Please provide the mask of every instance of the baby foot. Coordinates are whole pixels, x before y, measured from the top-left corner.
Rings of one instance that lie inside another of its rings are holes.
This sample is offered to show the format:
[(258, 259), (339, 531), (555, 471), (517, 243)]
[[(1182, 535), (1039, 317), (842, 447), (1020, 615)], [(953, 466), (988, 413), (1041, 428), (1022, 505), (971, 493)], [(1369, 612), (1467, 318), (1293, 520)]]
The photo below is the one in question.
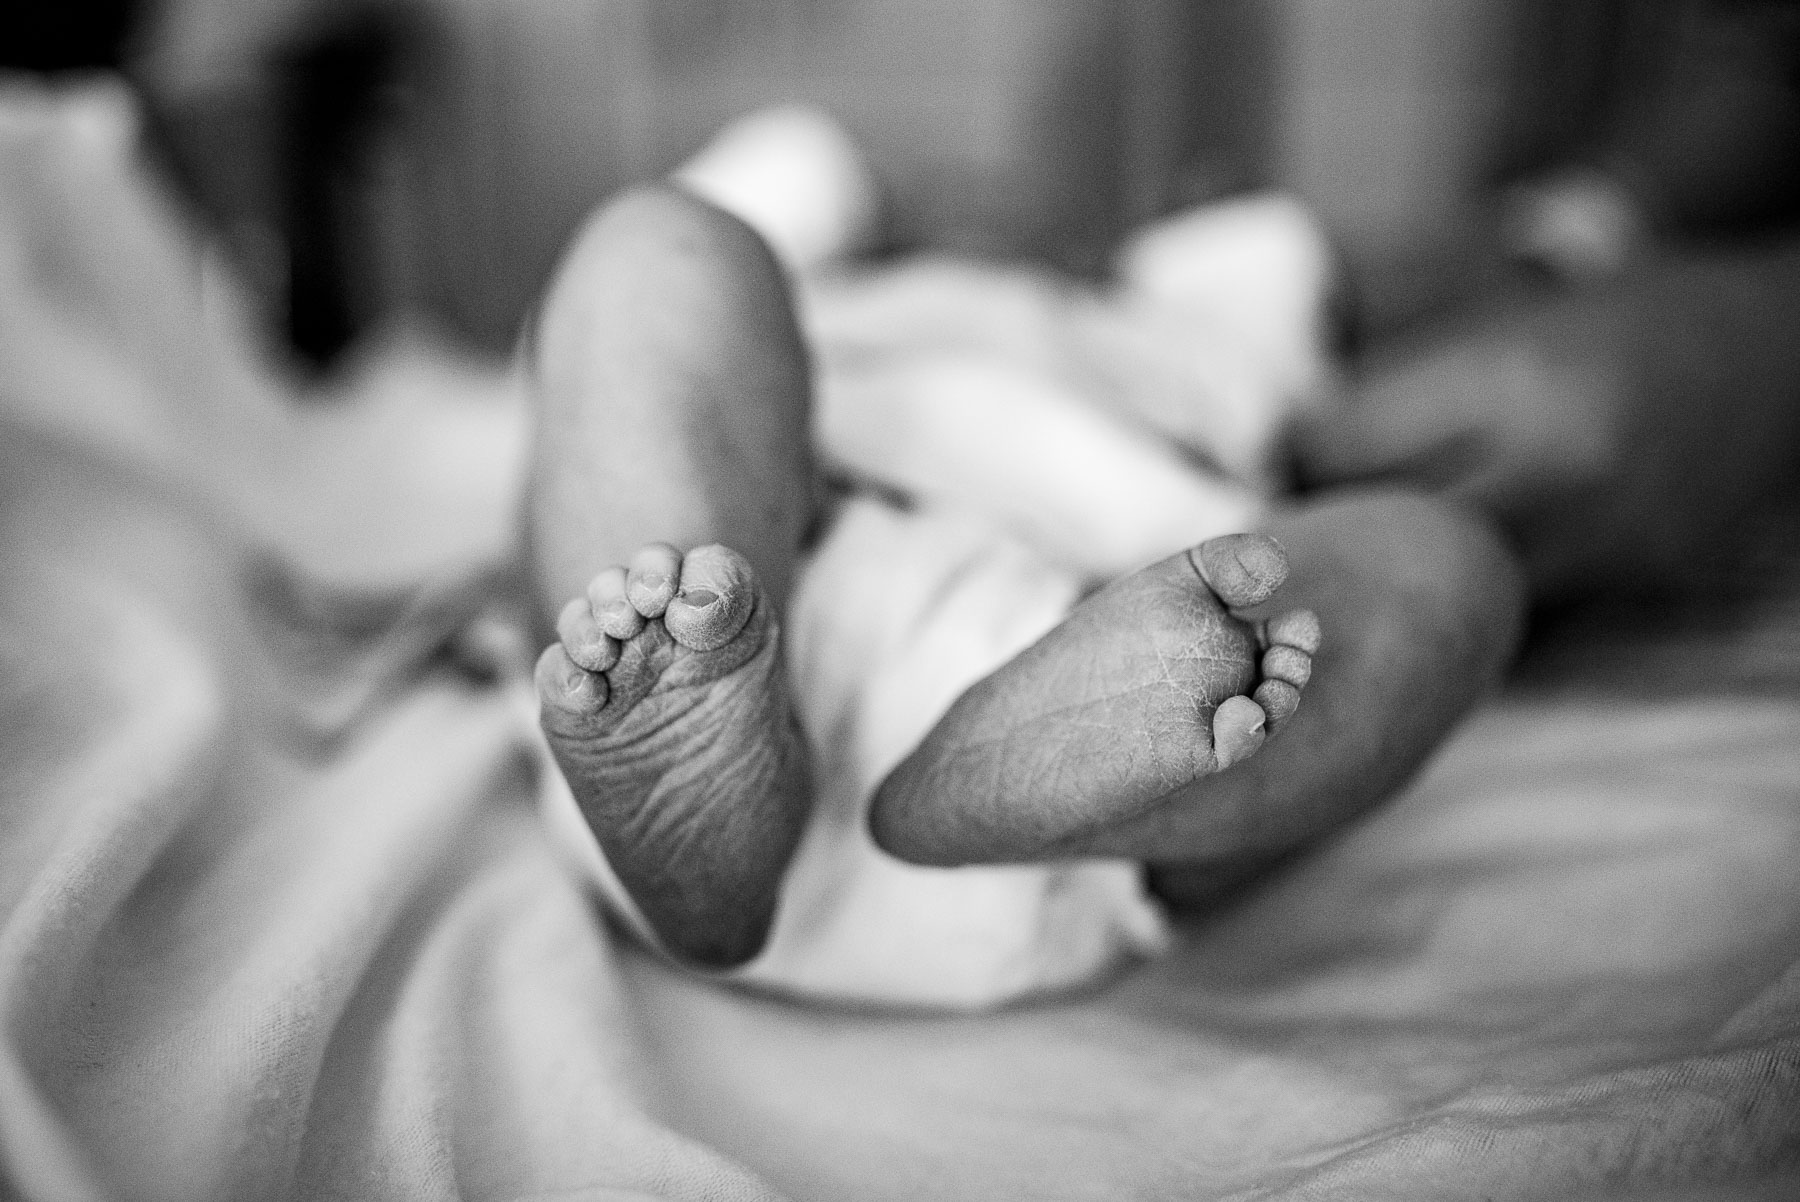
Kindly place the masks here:
[(1109, 585), (1078, 606), (1059, 627), (963, 694), (918, 748), (882, 782), (870, 818), (877, 843), (905, 860), (951, 865), (975, 858), (1043, 859), (1098, 829), (1144, 811), (1166, 794), (1250, 757), (1296, 710), (1320, 642), (1320, 626), (1311, 611), (1296, 610), (1255, 625), (1228, 612), (1268, 603), (1288, 576), (1287, 559), (1279, 544), (1263, 535), (1241, 534), (1214, 539)]
[(545, 649), (535, 669), (542, 728), (581, 811), (640, 910), (670, 949), (710, 968), (738, 965), (760, 951), (773, 917), (782, 875), (799, 837), (811, 803), (805, 749), (786, 694), (778, 623), (745, 558), (715, 544), (683, 553), (661, 543), (640, 549), (629, 567), (603, 570), (560, 614), (557, 643)]

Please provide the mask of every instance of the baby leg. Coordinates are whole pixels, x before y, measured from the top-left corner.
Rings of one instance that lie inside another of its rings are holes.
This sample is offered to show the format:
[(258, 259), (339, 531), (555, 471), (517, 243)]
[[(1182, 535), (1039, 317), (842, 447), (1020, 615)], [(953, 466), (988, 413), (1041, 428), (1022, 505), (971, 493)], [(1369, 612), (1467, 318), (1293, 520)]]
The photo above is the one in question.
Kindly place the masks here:
[(577, 238), (550, 290), (527, 354), (540, 415), (528, 512), (530, 552), (541, 621), (558, 632), (536, 671), (543, 729), (583, 815), (645, 917), (672, 951), (712, 967), (740, 963), (759, 951), (773, 917), (781, 878), (809, 812), (807, 757), (786, 693), (777, 618), (813, 508), (815, 488), (806, 435), (807, 366), (782, 276), (763, 244), (739, 222), (672, 188), (635, 190), (606, 207)]
[(600, 569), (627, 562), (641, 544), (658, 540), (685, 548), (720, 541), (747, 557), (778, 606), (785, 603), (798, 547), (814, 516), (816, 486), (808, 438), (808, 365), (783, 277), (759, 238), (733, 218), (669, 186), (637, 189), (609, 203), (579, 234), (551, 284), (526, 353), (539, 415), (528, 513), (535, 580), (546, 626)]
[[(1524, 604), (1520, 575), (1511, 553), (1486, 523), (1457, 507), (1413, 493), (1368, 491), (1306, 502), (1275, 518), (1271, 528), (1295, 558), (1279, 604), (1308, 607), (1262, 625), (1268, 647), (1257, 661), (1255, 635), (1218, 604), (1248, 605), (1228, 558), (1177, 556), (1096, 594), (1038, 643), (969, 690), (881, 788), (871, 817), (877, 841), (906, 858), (933, 863), (1087, 855), (1129, 856), (1158, 864), (1158, 890), (1198, 905), (1367, 809), (1398, 787), (1500, 675), (1516, 644)], [(1279, 743), (1218, 771), (1227, 739), (1219, 720), (1253, 682), (1258, 667), (1264, 679), (1253, 696), (1280, 730)], [(1306, 703), (1288, 712), (1305, 683)]]

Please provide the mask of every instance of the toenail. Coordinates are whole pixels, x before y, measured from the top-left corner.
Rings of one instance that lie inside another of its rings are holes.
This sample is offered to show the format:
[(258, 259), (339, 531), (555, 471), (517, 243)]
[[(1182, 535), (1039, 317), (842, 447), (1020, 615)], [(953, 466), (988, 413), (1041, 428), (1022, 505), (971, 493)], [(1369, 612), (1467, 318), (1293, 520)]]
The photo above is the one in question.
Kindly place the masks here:
[(564, 683), (564, 699), (587, 708), (596, 708), (604, 706), (610, 698), (610, 688), (605, 678), (599, 675), (578, 672)]
[(624, 597), (608, 601), (595, 611), (596, 624), (606, 634), (621, 640), (633, 637), (642, 630), (645, 620)]
[(565, 695), (573, 696), (582, 690), (590, 677), (576, 664), (566, 658), (557, 666), (558, 682)]
[(696, 589), (682, 594), (681, 595), (685, 603), (696, 608), (704, 608), (713, 604), (719, 599), (718, 593), (705, 589)]
[(653, 572), (646, 572), (639, 576), (639, 584), (644, 588), (653, 591), (659, 589), (666, 583), (667, 577), (661, 573)]

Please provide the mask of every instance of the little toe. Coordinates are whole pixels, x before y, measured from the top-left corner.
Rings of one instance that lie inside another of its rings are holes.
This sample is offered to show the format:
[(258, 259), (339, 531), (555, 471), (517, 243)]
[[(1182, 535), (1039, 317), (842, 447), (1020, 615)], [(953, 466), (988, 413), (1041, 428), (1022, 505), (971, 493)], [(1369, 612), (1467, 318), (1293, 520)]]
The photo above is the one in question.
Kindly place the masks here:
[(1226, 699), (1218, 708), (1213, 717), (1214, 752), (1219, 768), (1226, 768), (1249, 757), (1260, 747), (1266, 736), (1266, 716), (1262, 707), (1248, 697), (1238, 695)]
[(606, 671), (618, 661), (620, 650), (619, 643), (600, 629), (586, 596), (573, 599), (562, 610), (557, 623), (558, 637), (567, 656), (580, 668), (590, 673)]
[(627, 600), (626, 589), (627, 576), (624, 568), (615, 566), (602, 571), (590, 581), (587, 591), (588, 600), (598, 628), (608, 636), (621, 641), (632, 638), (642, 630), (645, 624), (645, 617)]
[(1206, 583), (1228, 607), (1247, 608), (1268, 600), (1286, 580), (1289, 568), (1285, 552), (1273, 538), (1258, 534), (1244, 533), (1223, 536), (1209, 540), (1190, 553), (1190, 558)]
[(681, 578), (683, 560), (680, 551), (664, 543), (650, 543), (641, 548), (633, 557), (626, 580), (625, 593), (631, 604), (644, 618), (651, 619), (661, 617), (672, 599), (676, 596)]
[(1270, 679), (1262, 682), (1253, 693), (1253, 700), (1265, 710), (1267, 726), (1271, 733), (1278, 728), (1297, 710), (1300, 700), (1300, 689), (1284, 680)]
[(681, 592), (671, 601), (664, 616), (665, 626), (678, 643), (697, 651), (712, 651), (731, 641), (746, 626), (756, 602), (755, 576), (747, 560), (731, 549), (715, 544), (691, 550), (681, 564)]
[(1281, 645), (1295, 648), (1309, 655), (1316, 654), (1322, 642), (1322, 630), (1317, 616), (1310, 610), (1301, 609), (1285, 613), (1269, 620), (1265, 627), (1265, 642), (1270, 645)]
[(603, 709), (609, 698), (608, 684), (603, 676), (585, 671), (569, 657), (560, 644), (551, 644), (541, 654), (535, 668), (535, 681), (541, 704), (547, 709), (573, 714), (591, 714)]
[(1297, 710), (1302, 691), (1309, 682), (1313, 666), (1313, 655), (1322, 643), (1321, 627), (1316, 616), (1311, 610), (1295, 610), (1271, 619), (1262, 627), (1262, 642), (1266, 648), (1260, 663), (1263, 680), (1254, 693), (1254, 699), (1266, 712), (1268, 733), (1277, 731)]

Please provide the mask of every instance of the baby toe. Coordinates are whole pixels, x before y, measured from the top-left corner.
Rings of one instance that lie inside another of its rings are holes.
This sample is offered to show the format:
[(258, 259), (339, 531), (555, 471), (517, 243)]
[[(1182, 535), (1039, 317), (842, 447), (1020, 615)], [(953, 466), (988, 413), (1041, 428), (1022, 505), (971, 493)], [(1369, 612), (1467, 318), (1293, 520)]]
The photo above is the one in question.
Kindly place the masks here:
[(1247, 608), (1268, 600), (1286, 580), (1289, 569), (1286, 554), (1277, 541), (1265, 535), (1245, 533), (1214, 538), (1202, 544), (1190, 556), (1203, 579), (1228, 607)]
[(1266, 736), (1266, 717), (1263, 708), (1248, 697), (1240, 695), (1227, 698), (1215, 712), (1212, 723), (1215, 756), (1220, 769), (1226, 768), (1249, 757), (1260, 747)]
[(1300, 700), (1300, 689), (1284, 680), (1270, 679), (1262, 682), (1254, 692), (1253, 699), (1265, 711), (1268, 727), (1272, 730), (1280, 726), (1297, 710)]
[(534, 675), (540, 702), (545, 709), (575, 715), (591, 714), (604, 708), (609, 697), (608, 684), (603, 676), (585, 671), (568, 656), (560, 644), (553, 644), (545, 648), (537, 662)]
[(726, 645), (742, 631), (750, 617), (756, 601), (755, 576), (746, 559), (729, 548), (714, 544), (690, 551), (680, 565), (680, 590), (663, 614), (665, 626), (676, 641), (696, 651), (710, 651)]
[(557, 623), (557, 633), (564, 651), (575, 664), (587, 672), (602, 672), (613, 666), (619, 658), (619, 643), (599, 628), (588, 600), (585, 596), (571, 600), (562, 610)]
[(676, 596), (682, 571), (683, 557), (674, 547), (661, 543), (652, 543), (644, 546), (634, 555), (626, 578), (625, 593), (632, 606), (646, 619), (661, 617), (672, 599)]
[(1322, 641), (1322, 630), (1317, 616), (1310, 610), (1301, 609), (1289, 612), (1268, 620), (1265, 629), (1266, 642), (1271, 645), (1281, 645), (1295, 648), (1310, 655), (1317, 653)]
[(632, 638), (642, 630), (646, 619), (629, 601), (626, 594), (627, 573), (623, 567), (611, 567), (596, 575), (588, 586), (587, 595), (593, 616), (599, 629), (611, 638), (622, 641)]
[(1312, 668), (1312, 656), (1306, 652), (1291, 646), (1277, 643), (1264, 653), (1261, 663), (1262, 675), (1266, 679), (1283, 681), (1302, 689), (1309, 681)]

